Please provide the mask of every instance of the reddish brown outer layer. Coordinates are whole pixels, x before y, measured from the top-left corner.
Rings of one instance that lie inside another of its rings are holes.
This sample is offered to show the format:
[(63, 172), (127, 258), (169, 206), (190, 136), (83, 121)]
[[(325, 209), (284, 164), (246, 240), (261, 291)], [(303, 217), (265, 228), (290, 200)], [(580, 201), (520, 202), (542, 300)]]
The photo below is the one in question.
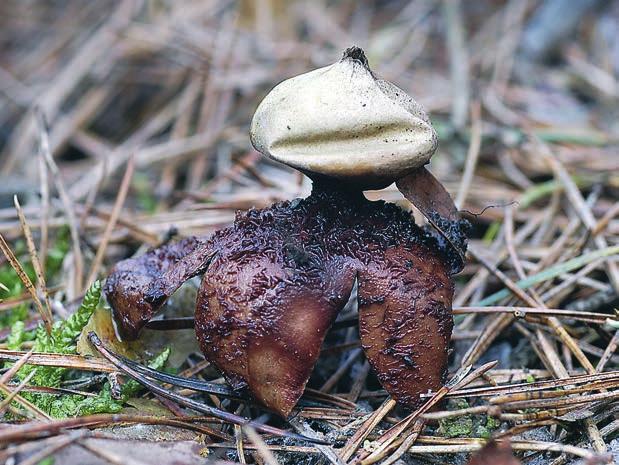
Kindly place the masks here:
[(429, 220), (436, 214), (450, 221), (458, 221), (460, 218), (456, 207), (451, 197), (445, 188), (425, 167), (421, 167), (395, 182), (398, 188), (406, 198), (412, 202)]
[[(236, 390), (246, 386), (248, 376), (246, 350), (247, 346), (247, 328), (251, 309), (250, 304), (257, 300), (264, 300), (269, 288), (275, 288), (285, 277), (284, 270), (272, 262), (267, 256), (255, 255), (250, 258), (245, 256), (243, 262), (231, 260), (229, 256), (224, 255), (216, 258), (210, 265), (208, 273), (203, 278), (197, 299), (196, 314), (196, 331), (201, 347), (207, 358), (223, 371), (227, 379)], [(263, 283), (268, 281), (268, 289)]]
[(466, 244), (466, 232), (468, 228), (468, 222), (461, 219), (453, 200), (445, 188), (424, 166), (413, 171), (408, 175), (396, 181), (396, 185), (405, 198), (411, 202), (426, 218), (433, 227), (444, 239), (449, 245), (450, 251), (446, 255), (446, 262), (451, 267), (450, 274), (456, 274), (462, 270), (465, 262)]
[(358, 278), (359, 326), (362, 346), (370, 363), (375, 370), (382, 385), (397, 401), (412, 408), (418, 407), (422, 402), (419, 395), (430, 390), (436, 390), (442, 386), (447, 368), (449, 342), (452, 330), (451, 305), (453, 294), (453, 285), (444, 265), (437, 256), (422, 245), (413, 245), (406, 248), (402, 246), (386, 250), (383, 256), (378, 256), (360, 273)]
[(330, 262), (327, 269), (297, 270), (286, 269), (280, 261), (270, 259), (261, 253), (236, 262), (228, 257), (213, 262), (203, 280), (196, 312), (196, 329), (202, 349), (208, 359), (221, 369), (234, 387), (238, 388), (247, 385), (254, 396), (260, 403), (286, 417), (299, 399), (317, 359), (326, 333), (350, 295), (355, 275), (353, 268), (338, 260)]
[[(187, 257), (204, 249), (206, 243), (196, 237), (190, 237), (149, 251), (140, 257), (121, 261), (113, 268), (105, 283), (104, 289), (107, 299), (112, 307), (115, 321), (120, 334), (124, 339), (133, 339), (137, 338), (139, 331), (156, 313), (165, 300), (170, 295), (184, 282), (191, 277), (202, 272), (202, 260), (188, 260)], [(150, 287), (154, 283), (167, 286), (165, 298), (159, 292), (159, 298), (155, 300), (148, 297)], [(163, 274), (181, 263), (182, 272), (172, 273), (169, 280), (163, 279)]]
[(258, 401), (286, 417), (301, 394), (318, 356), (325, 333), (348, 298), (355, 276), (359, 275), (360, 325), (362, 341), (369, 359), (386, 389), (399, 401), (412, 406), (419, 402), (419, 393), (439, 387), (445, 373), (448, 341), (451, 330), (450, 310), (452, 289), (445, 260), (450, 258), (433, 235), (419, 229), (408, 214), (392, 204), (369, 202), (358, 192), (349, 192), (323, 185), (306, 199), (280, 203), (263, 210), (251, 210), (238, 216), (233, 226), (217, 233), (208, 241), (192, 238), (151, 251), (144, 256), (119, 263), (108, 279), (105, 290), (123, 332), (133, 337), (170, 295), (187, 279), (208, 269), (199, 293), (196, 314), (196, 333), (204, 353), (235, 387), (247, 386)]

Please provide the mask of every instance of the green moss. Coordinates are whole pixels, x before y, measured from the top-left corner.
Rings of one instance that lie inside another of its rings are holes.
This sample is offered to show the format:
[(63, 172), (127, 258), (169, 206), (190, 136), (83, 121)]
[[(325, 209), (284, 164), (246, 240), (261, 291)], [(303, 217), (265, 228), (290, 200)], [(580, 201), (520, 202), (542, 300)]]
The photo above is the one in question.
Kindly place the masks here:
[[(461, 416), (439, 420), (439, 430), (440, 434), (447, 438), (464, 437), (491, 438), (493, 431), (500, 427), (500, 422), (496, 419), (492, 417), (484, 415), (463, 415)], [(448, 403), (448, 410), (461, 410), (469, 407), (468, 402), (464, 399), (451, 399)]]
[(444, 419), (439, 421), (439, 431), (441, 435), (448, 438), (461, 437), (471, 437), (473, 432), (473, 421), (472, 416), (460, 416), (458, 417)]
[(488, 416), (481, 416), (476, 423), (474, 429), (475, 437), (479, 437), (489, 439), (492, 435), (493, 431), (497, 429), (500, 425), (500, 421), (492, 417)]
[(25, 330), (25, 325), (23, 321), (17, 321), (11, 325), (11, 332), (7, 339), (7, 348), (10, 350), (20, 350), (22, 343), (28, 339), (28, 336)]
[[(12, 350), (21, 350), (23, 342), (32, 342), (34, 351), (39, 352), (63, 354), (75, 354), (77, 340), (94, 311), (98, 308), (102, 293), (101, 282), (97, 281), (90, 286), (78, 310), (65, 320), (55, 322), (50, 335), (41, 324), (35, 331), (26, 332), (24, 320), (27, 320), (29, 306), (25, 304), (17, 305), (13, 310), (0, 313), (0, 328), (10, 326), (11, 332), (7, 340), (7, 347)], [(139, 392), (142, 388), (137, 382), (130, 380), (122, 386), (121, 399), (113, 399), (109, 384), (104, 385), (96, 396), (60, 395), (41, 393), (22, 393), (26, 398), (52, 417), (61, 418), (100, 413), (116, 413), (122, 409), (122, 403)], [(30, 384), (34, 386), (58, 387), (75, 372), (69, 369), (55, 367), (24, 365), (15, 376), (22, 380), (34, 371)], [(61, 270), (64, 258), (70, 246), (70, 236), (67, 228), (63, 228), (58, 234), (53, 247), (49, 248), (46, 260), (46, 272), (48, 285)], [(4, 287), (0, 287), (0, 299), (7, 299), (22, 295), (25, 291), (23, 284), (10, 265), (0, 266), (0, 282)], [(22, 240), (14, 245), (14, 250), (30, 279), (35, 282), (37, 277), (29, 260), (25, 244)], [(167, 349), (153, 359), (149, 366), (161, 370), (171, 352)]]
[[(41, 324), (33, 333), (25, 333), (23, 321), (14, 322), (7, 343), (10, 349), (18, 350), (24, 341), (29, 340), (34, 341), (33, 348), (35, 352), (70, 354), (76, 353), (75, 343), (85, 325), (99, 304), (101, 296), (101, 283), (97, 280), (89, 288), (80, 306), (75, 313), (65, 320), (54, 322), (50, 335)], [(104, 389), (95, 397), (87, 397), (76, 395), (58, 395), (42, 393), (24, 393), (23, 395), (48, 414), (53, 417), (61, 418), (91, 413), (116, 412), (121, 409), (121, 405), (112, 399), (108, 391)], [(70, 370), (65, 368), (55, 367), (25, 365), (17, 374), (18, 379), (23, 379), (33, 371), (36, 371), (29, 383), (34, 386), (59, 387)]]
[[(473, 427), (473, 419), (471, 415), (466, 415), (439, 420), (439, 432), (445, 437), (451, 438), (456, 437), (469, 437), (472, 435)], [(468, 402), (464, 399), (455, 398), (448, 401), (448, 410), (461, 410), (469, 407)]]
[[(46, 280), (48, 284), (54, 281), (56, 277), (61, 270), (63, 261), (70, 246), (70, 237), (68, 227), (60, 229), (55, 239), (53, 246), (48, 249), (46, 260)], [(26, 289), (14, 270), (9, 264), (4, 264), (0, 269), (0, 282), (6, 289), (0, 288), (0, 300), (5, 300), (19, 296), (25, 293)], [(0, 328), (12, 327), (15, 322), (27, 320), (28, 314), (28, 304), (18, 304), (11, 311), (0, 312)], [(15, 254), (19, 259), (26, 273), (32, 282), (36, 282), (36, 275), (33, 267), (29, 259), (29, 255), (24, 241), (18, 241), (13, 245), (13, 250)]]

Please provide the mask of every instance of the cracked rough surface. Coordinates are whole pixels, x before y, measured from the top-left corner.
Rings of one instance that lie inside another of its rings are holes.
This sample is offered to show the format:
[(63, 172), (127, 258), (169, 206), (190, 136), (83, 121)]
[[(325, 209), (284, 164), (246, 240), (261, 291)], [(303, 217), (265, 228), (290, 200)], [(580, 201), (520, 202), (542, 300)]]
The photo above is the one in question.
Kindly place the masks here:
[[(163, 274), (181, 259), (186, 258), (189, 253), (200, 247), (203, 243), (199, 238), (190, 237), (174, 243), (170, 243), (149, 251), (138, 258), (127, 259), (116, 264), (106, 281), (104, 288), (105, 294), (112, 308), (115, 321), (119, 332), (122, 337), (128, 339), (135, 339), (139, 331), (156, 313), (163, 301), (159, 302), (151, 302), (147, 297), (147, 293), (152, 283), (160, 280)], [(187, 276), (179, 285), (191, 277)]]
[(446, 372), (449, 341), (452, 329), (451, 306), (453, 295), (453, 285), (442, 261), (435, 255), (427, 253), (421, 245), (402, 246), (389, 249), (375, 258), (360, 274), (358, 288), (359, 314), (359, 329), (362, 346), (383, 387), (399, 402), (410, 407), (418, 407), (421, 402), (420, 394), (437, 389), (443, 383)]
[[(441, 386), (446, 372), (448, 346), (452, 328), (451, 309), (453, 286), (449, 275), (448, 252), (433, 235), (415, 225), (410, 214), (393, 204), (367, 201), (360, 192), (334, 190), (328, 185), (318, 183), (310, 197), (276, 204), (268, 208), (240, 213), (231, 227), (218, 232), (208, 240), (188, 239), (118, 264), (108, 279), (106, 291), (124, 334), (135, 334), (161, 304), (189, 277), (205, 272), (196, 306), (196, 332), (203, 352), (235, 388), (247, 387), (259, 402), (284, 416), (288, 415), (300, 397), (318, 356), (327, 331), (349, 298), (355, 279), (359, 282), (359, 315), (361, 341), (367, 357), (384, 386), (396, 400), (410, 407), (419, 406), (419, 394)], [(132, 284), (129, 273), (136, 266), (136, 282)], [(142, 309), (145, 315), (136, 316)]]

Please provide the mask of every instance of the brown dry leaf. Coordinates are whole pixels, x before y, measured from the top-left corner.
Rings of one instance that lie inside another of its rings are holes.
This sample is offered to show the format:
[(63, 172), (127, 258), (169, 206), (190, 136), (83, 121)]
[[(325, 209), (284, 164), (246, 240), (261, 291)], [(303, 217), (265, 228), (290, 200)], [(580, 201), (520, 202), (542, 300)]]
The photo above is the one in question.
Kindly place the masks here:
[(87, 336), (90, 331), (94, 331), (107, 346), (117, 353), (135, 360), (148, 360), (159, 354), (168, 346), (172, 349), (166, 365), (172, 368), (178, 368), (185, 360), (190, 353), (199, 351), (194, 330), (170, 330), (166, 331), (144, 330), (138, 340), (132, 341), (119, 341), (115, 332), (110, 309), (100, 309), (96, 310), (83, 330), (77, 343), (77, 350), (80, 355), (99, 356), (89, 343)]
[(97, 351), (93, 350), (87, 338), (89, 331), (95, 331), (108, 347), (112, 348), (115, 352), (130, 358), (134, 358), (136, 354), (133, 346), (137, 343), (129, 342), (121, 342), (116, 336), (112, 322), (110, 310), (105, 308), (97, 308), (82, 331), (77, 343), (77, 352), (82, 355), (89, 356), (99, 356)]

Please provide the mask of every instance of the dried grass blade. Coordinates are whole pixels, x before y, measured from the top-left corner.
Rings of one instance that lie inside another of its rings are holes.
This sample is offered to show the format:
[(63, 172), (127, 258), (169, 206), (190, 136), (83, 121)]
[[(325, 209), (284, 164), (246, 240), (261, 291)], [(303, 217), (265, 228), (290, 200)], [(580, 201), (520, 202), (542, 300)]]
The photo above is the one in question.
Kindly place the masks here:
[(31, 260), (37, 279), (38, 284), (43, 294), (46, 313), (41, 315), (46, 326), (47, 327), (53, 323), (53, 317), (43, 267), (36, 250), (31, 230), (27, 222), (22, 208), (16, 195), (14, 195), (14, 202), (24, 236), (25, 236), (27, 246)]
[(98, 270), (103, 260), (104, 255), (110, 240), (112, 232), (116, 224), (121, 211), (129, 189), (134, 170), (134, 158), (130, 157), (127, 164), (127, 168), (121, 182), (120, 188), (117, 196), (108, 222), (104, 231), (103, 236), (96, 253), (90, 272), (86, 281), (86, 288), (82, 290), (85, 292), (89, 284), (93, 282), (96, 279)]
[(552, 390), (560, 387), (595, 382), (611, 381), (615, 380), (619, 384), (619, 371), (574, 376), (563, 379), (554, 379), (529, 383), (521, 383), (499, 386), (484, 387), (455, 390), (449, 393), (448, 397), (469, 397), (490, 396), (497, 395), (501, 393), (508, 393), (529, 392), (547, 389)]
[[(17, 393), (13, 393), (5, 384), (0, 383), (0, 390), (6, 397), (13, 395), (12, 400), (14, 400), (20, 404), (33, 415), (35, 419), (42, 420), (50, 420), (51, 418), (44, 412), (35, 405), (26, 399), (21, 396)], [(19, 385), (16, 389), (19, 389)]]
[(244, 449), (242, 431), (240, 425), (234, 425), (235, 439), (236, 448), (238, 459), (241, 464), (246, 464), (246, 461)]
[(371, 432), (374, 428), (396, 405), (396, 401), (390, 398), (389, 398), (376, 410), (370, 415), (362, 425), (348, 441), (341, 450), (339, 455), (343, 461), (348, 461), (363, 441)]
[(249, 426), (244, 426), (243, 430), (247, 436), (249, 438), (264, 461), (265, 464), (270, 465), (279, 465), (279, 464), (275, 457), (266, 444), (253, 428)]
[(5, 372), (0, 378), (0, 383), (4, 384), (8, 383), (11, 379), (19, 370), (23, 365), (25, 365), (32, 355), (33, 351), (31, 350), (18, 359), (18, 361)]
[(52, 156), (49, 143), (49, 137), (44, 115), (40, 109), (37, 109), (37, 120), (39, 125), (40, 149), (53, 176), (54, 181), (65, 210), (72, 240), (72, 247), (74, 262), (74, 273), (75, 279), (72, 288), (73, 292), (72, 296), (78, 296), (82, 288), (81, 283), (83, 277), (83, 256), (81, 251), (78, 224), (73, 205), (62, 180), (60, 172)]
[(215, 408), (165, 389), (144, 377), (125, 364), (106, 348), (96, 334), (91, 331), (88, 335), (89, 340), (101, 355), (116, 366), (120, 370), (125, 374), (141, 384), (154, 393), (174, 401), (179, 404), (230, 423), (253, 427), (257, 430), (266, 433), (298, 440), (318, 443), (329, 444), (324, 441), (311, 438), (264, 424), (258, 423), (231, 413)]
[[(116, 367), (105, 360), (97, 358), (87, 358), (79, 355), (67, 354), (41, 353), (34, 352), (28, 359), (28, 363), (32, 365), (49, 366), (68, 368), (80, 370), (102, 372), (107, 373), (117, 371)], [(13, 351), (5, 349), (0, 349), (0, 360), (15, 362), (19, 361), (26, 353), (22, 351)]]
[[(534, 285), (554, 278), (560, 275), (581, 267), (600, 258), (609, 257), (613, 255), (619, 254), (619, 246), (610, 246), (603, 249), (583, 254), (574, 258), (550, 267), (539, 273), (532, 275), (525, 279), (517, 281), (515, 284), (521, 289), (526, 289)], [(496, 303), (510, 295), (509, 289), (503, 289), (483, 299), (476, 304), (478, 306), (488, 306)]]
[(55, 435), (67, 429), (111, 425), (117, 425), (122, 423), (137, 424), (167, 425), (194, 431), (227, 440), (231, 439), (228, 435), (202, 425), (194, 424), (198, 422), (214, 422), (215, 418), (203, 417), (185, 417), (181, 420), (174, 418), (145, 415), (121, 414), (95, 414), (93, 415), (63, 419), (54, 419), (46, 423), (32, 422), (0, 429), (0, 444), (5, 444)]
[(0, 249), (13, 268), (31, 297), (45, 324), (47, 332), (50, 333), (52, 328), (52, 322), (48, 313), (39, 300), (35, 287), (26, 273), (21, 264), (10, 248), (1, 234), (0, 235)]
[(481, 147), (482, 129), (481, 110), (479, 102), (473, 102), (471, 105), (471, 117), (472, 121), (471, 130), (471, 136), (467, 154), (465, 167), (460, 184), (459, 189), (454, 202), (458, 209), (462, 209), (466, 199), (474, 174)]
[(595, 369), (596, 372), (602, 372), (606, 364), (617, 350), (619, 343), (619, 330), (616, 330), (611, 340), (606, 348)]
[[(13, 388), (10, 392), (0, 403), (0, 415), (3, 415), (5, 409), (13, 400), (24, 388), (36, 373), (33, 369), (33, 371), (27, 375), (21, 383)], [(5, 384), (0, 382), (0, 386)]]
[[(413, 443), (422, 429), (425, 422), (421, 417), (424, 414), (439, 402), (452, 390), (465, 386), (495, 366), (498, 362), (495, 361), (484, 364), (471, 372), (471, 366), (464, 366), (457, 372), (449, 383), (440, 389), (427, 401), (418, 409), (383, 434), (377, 441), (378, 447), (367, 457), (357, 457), (355, 462), (360, 460), (362, 465), (370, 465), (382, 459), (391, 451), (405, 442), (409, 443), (407, 448), (395, 453), (396, 456), (401, 451), (397, 458), (404, 454)], [(402, 434), (409, 428), (409, 432), (406, 436)]]
[(41, 197), (40, 230), (40, 245), (39, 252), (42, 274), (45, 275), (47, 256), (49, 232), (50, 196), (49, 187), (48, 170), (45, 158), (41, 152), (39, 152), (37, 159), (39, 167), (39, 173)]
[(467, 306), (461, 307), (453, 307), (453, 314), (469, 314), (473, 313), (488, 314), (504, 313), (511, 314), (518, 318), (525, 318), (528, 314), (535, 315), (562, 317), (580, 321), (595, 322), (603, 325), (609, 321), (617, 321), (616, 318), (610, 318), (608, 314), (592, 312), (583, 312), (574, 310), (556, 309), (537, 308), (529, 307), (505, 306)]
[[(516, 450), (529, 451), (554, 452), (563, 452), (587, 459), (595, 457), (595, 455), (589, 450), (565, 444), (536, 441), (512, 441), (512, 449)], [(477, 439), (475, 443), (439, 445), (425, 445), (413, 446), (407, 451), (412, 454), (453, 454), (477, 451), (483, 447), (483, 443)]]
[[(571, 178), (563, 165), (557, 158), (547, 145), (534, 136), (532, 136), (541, 154), (550, 166), (556, 178), (564, 185), (566, 193), (577, 213), (589, 231), (591, 232), (595, 231), (597, 224), (590, 207), (584, 199), (578, 187)], [(619, 268), (616, 263), (606, 259), (605, 263), (608, 276), (611, 283), (616, 292), (619, 292)], [(601, 235), (594, 235), (593, 240), (594, 244), (599, 250), (603, 250), (607, 248), (608, 244), (605, 238)]]

